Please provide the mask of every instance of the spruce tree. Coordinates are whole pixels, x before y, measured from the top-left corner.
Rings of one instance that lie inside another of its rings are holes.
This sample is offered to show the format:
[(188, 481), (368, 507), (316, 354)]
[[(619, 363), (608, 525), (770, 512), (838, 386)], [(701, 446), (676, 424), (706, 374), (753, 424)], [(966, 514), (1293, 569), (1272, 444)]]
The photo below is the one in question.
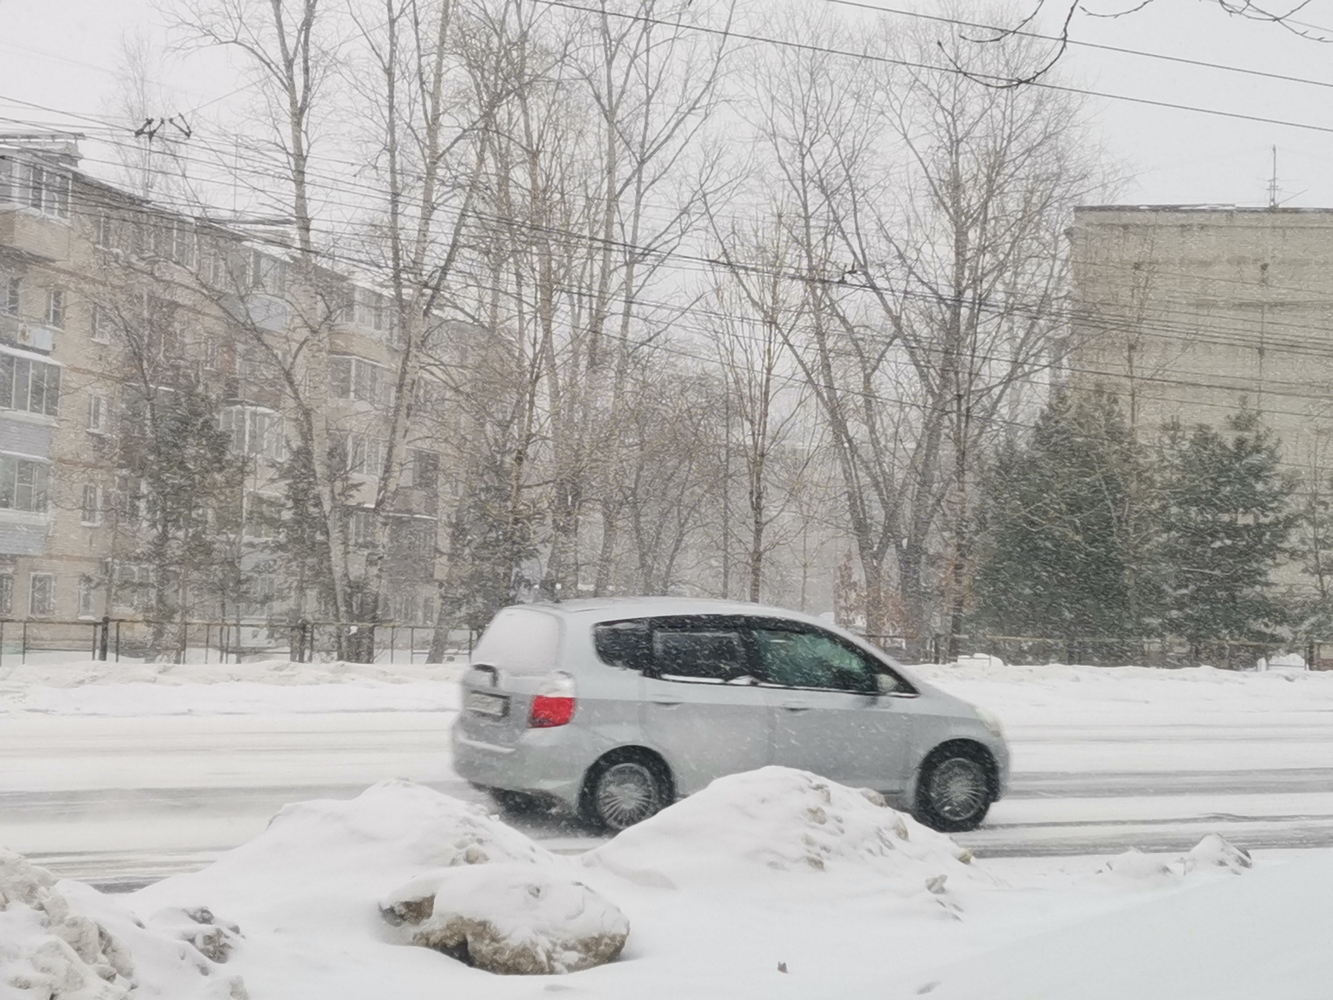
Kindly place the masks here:
[(1141, 635), (1157, 603), (1151, 597), (1153, 573), (1141, 565), (1142, 519), (1136, 503), (1148, 471), (1114, 396), (1099, 389), (1089, 393), (1057, 393), (1039, 417), (1029, 440), (1021, 446), (1012, 443), (1003, 450), (985, 478), (983, 488), (981, 557), (976, 580), (979, 624), (996, 633), (1065, 639), (1071, 646), (1090, 639), (1103, 640), (1081, 646), (1083, 654), (1098, 660), (1124, 656), (1123, 640)]
[(1254, 411), (1244, 409), (1228, 418), (1225, 433), (1201, 424), (1187, 434), (1178, 424), (1166, 427), (1162, 443), (1162, 497), (1163, 557), (1170, 570), (1166, 629), (1198, 649), (1212, 643), (1240, 640), (1272, 642), (1279, 638), (1276, 631), (1288, 622), (1288, 611), (1275, 595), (1271, 572), (1292, 554), (1287, 543), (1299, 517), (1292, 504), (1296, 480), (1281, 470), (1279, 442)]

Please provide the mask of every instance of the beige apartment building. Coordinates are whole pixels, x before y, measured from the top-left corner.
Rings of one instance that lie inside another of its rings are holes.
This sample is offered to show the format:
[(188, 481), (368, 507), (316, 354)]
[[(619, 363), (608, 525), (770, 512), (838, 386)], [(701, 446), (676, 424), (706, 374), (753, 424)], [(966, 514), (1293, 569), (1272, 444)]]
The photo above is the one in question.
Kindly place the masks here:
[(1202, 206), (1099, 206), (1077, 209), (1071, 234), (1072, 286), (1071, 349), (1066, 375), (1072, 385), (1102, 383), (1117, 392), (1137, 429), (1150, 434), (1172, 417), (1188, 424), (1219, 424), (1243, 403), (1258, 410), (1282, 438), (1284, 461), (1296, 467), (1333, 470), (1329, 439), (1333, 424), (1333, 210)]
[[(162, 414), (188, 411), (188, 394), (207, 399), (215, 411), (203, 422), (224, 434), (238, 470), (197, 513), (211, 537), (211, 563), (173, 576), (182, 617), (262, 623), (320, 617), (319, 582), (296, 568), (275, 542), (292, 513), (285, 470), (294, 445), (292, 400), (278, 363), (299, 347), (298, 316), (308, 316), (315, 300), (309, 289), (294, 288), (293, 270), (281, 246), (256, 242), (212, 222), (163, 210), (81, 172), (76, 140), (46, 135), (0, 135), (0, 618), (71, 622), (144, 615), (170, 549), (159, 536), (161, 501), (148, 486), (151, 456), (172, 455)], [(367, 523), (384, 459), (387, 414), (399, 350), (388, 299), (372, 286), (331, 272), (320, 275), (320, 298), (329, 309), (326, 402), (344, 475), (348, 536), (363, 568), (372, 543)], [(421, 432), (413, 435), (404, 482), (381, 514), (389, 519), (386, 583), (375, 615), (404, 624), (433, 624), (438, 565), (440, 450), (430, 422), (445, 400), (428, 384), (418, 404)]]

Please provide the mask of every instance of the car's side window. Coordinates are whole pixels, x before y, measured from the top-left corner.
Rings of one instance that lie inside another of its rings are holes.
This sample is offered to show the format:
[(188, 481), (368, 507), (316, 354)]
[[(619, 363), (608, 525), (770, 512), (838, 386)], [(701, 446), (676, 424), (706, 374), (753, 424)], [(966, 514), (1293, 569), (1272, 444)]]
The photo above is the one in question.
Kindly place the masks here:
[(831, 637), (820, 632), (756, 627), (753, 631), (762, 679), (768, 683), (789, 687), (827, 689), (865, 693), (878, 692), (878, 667), (865, 656)]
[(666, 680), (718, 683), (747, 683), (751, 681), (745, 646), (740, 631), (710, 627), (655, 627), (652, 632), (654, 669), (658, 677)]
[(593, 630), (594, 644), (598, 657), (609, 665), (641, 672), (651, 672), (653, 665), (652, 639), (648, 621), (643, 619), (598, 623)]

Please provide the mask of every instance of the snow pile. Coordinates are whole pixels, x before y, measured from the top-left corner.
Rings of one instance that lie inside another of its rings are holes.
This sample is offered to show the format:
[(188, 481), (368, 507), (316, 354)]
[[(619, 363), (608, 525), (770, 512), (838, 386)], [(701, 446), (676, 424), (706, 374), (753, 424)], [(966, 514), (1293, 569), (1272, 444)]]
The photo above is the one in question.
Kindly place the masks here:
[[(479, 805), (461, 801), (411, 782), (391, 780), (376, 784), (351, 800), (313, 800), (286, 806), (276, 814), (263, 834), (229, 853), (204, 872), (180, 878), (222, 885), (234, 876), (242, 880), (277, 879), (268, 887), (287, 886), (309, 898), (311, 887), (319, 879), (347, 880), (353, 872), (405, 871), (399, 882), (427, 870), (498, 861), (549, 863), (552, 856), (527, 837), (499, 821)], [(384, 887), (370, 897), (378, 898)]]
[(1219, 869), (1235, 874), (1243, 873), (1253, 867), (1253, 861), (1248, 851), (1232, 844), (1216, 833), (1205, 836), (1189, 852), (1174, 858), (1148, 854), (1132, 849), (1112, 858), (1098, 871), (1099, 875), (1109, 874), (1131, 880), (1173, 881), (1198, 873), (1212, 872)]
[(400, 887), (380, 901), (381, 913), (390, 924), (401, 927), (404, 942), (432, 948), (487, 971), (502, 974), (564, 974), (612, 962), (622, 951), (629, 933), (629, 922), (622, 912), (598, 893), (571, 878), (555, 876), (532, 865), (502, 863), (431, 872)]
[(827, 895), (893, 892), (901, 897), (942, 897), (957, 883), (992, 881), (972, 864), (971, 854), (947, 837), (888, 807), (877, 793), (851, 789), (803, 771), (774, 766), (718, 779), (701, 791), (616, 836), (611, 842), (585, 855), (585, 862), (642, 885), (670, 888), (743, 886), (743, 891), (782, 894), (797, 889), (791, 879), (827, 875), (821, 887)]
[(0, 998), (24, 1000), (124, 1000), (133, 986), (134, 969), (129, 954), (103, 927), (87, 917), (74, 912), (65, 897), (55, 889), (55, 877), (16, 854), (0, 850)]
[[(573, 871), (569, 860), (555, 857), (478, 806), (407, 782), (387, 780), (368, 789), (353, 800), (312, 800), (282, 808), (264, 832), (200, 872), (169, 878), (124, 898), (125, 904), (139, 920), (182, 929), (205, 910), (228, 918), (214, 923), (224, 931), (212, 939), (225, 950), (229, 968), (243, 976), (251, 997), (311, 998), (422, 995), (429, 989), (439, 992), (439, 978), (486, 974), (421, 948), (405, 947), (398, 930), (385, 925), (377, 906), (392, 889), (428, 874), (444, 883), (445, 870), (490, 867), (548, 872)], [(226, 925), (234, 921), (242, 933), (232, 933)]]

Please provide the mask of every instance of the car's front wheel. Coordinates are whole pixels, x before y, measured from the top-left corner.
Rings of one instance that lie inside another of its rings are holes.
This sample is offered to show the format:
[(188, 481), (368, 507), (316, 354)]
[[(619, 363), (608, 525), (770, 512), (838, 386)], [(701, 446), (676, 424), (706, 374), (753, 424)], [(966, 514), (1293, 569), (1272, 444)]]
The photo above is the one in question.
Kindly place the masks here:
[(613, 831), (619, 831), (647, 819), (670, 803), (670, 781), (663, 764), (645, 755), (612, 754), (602, 759), (590, 770), (586, 779), (583, 798), (583, 811), (587, 820), (596, 826)]
[(926, 825), (943, 832), (960, 832), (975, 829), (983, 821), (994, 798), (993, 766), (984, 750), (972, 744), (960, 743), (942, 747), (931, 754), (922, 765), (917, 788), (916, 817)]

